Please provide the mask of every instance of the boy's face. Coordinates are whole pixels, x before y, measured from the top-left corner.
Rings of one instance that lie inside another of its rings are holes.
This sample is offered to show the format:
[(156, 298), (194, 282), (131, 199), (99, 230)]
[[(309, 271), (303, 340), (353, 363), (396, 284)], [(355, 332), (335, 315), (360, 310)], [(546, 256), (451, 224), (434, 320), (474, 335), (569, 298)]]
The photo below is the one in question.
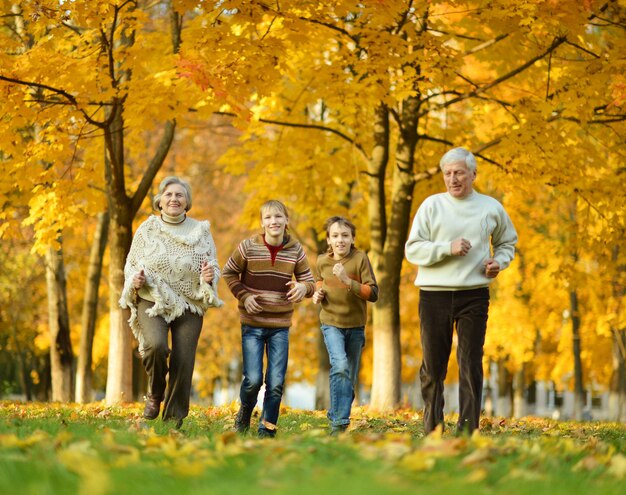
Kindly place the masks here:
[(336, 222), (329, 227), (329, 231), (327, 241), (333, 252), (334, 257), (337, 259), (341, 259), (349, 254), (354, 241), (351, 229), (346, 226)]
[(261, 216), (261, 224), (267, 238), (280, 239), (281, 241), (285, 233), (285, 229), (288, 224), (288, 219), (282, 211), (276, 208), (267, 208), (262, 211)]

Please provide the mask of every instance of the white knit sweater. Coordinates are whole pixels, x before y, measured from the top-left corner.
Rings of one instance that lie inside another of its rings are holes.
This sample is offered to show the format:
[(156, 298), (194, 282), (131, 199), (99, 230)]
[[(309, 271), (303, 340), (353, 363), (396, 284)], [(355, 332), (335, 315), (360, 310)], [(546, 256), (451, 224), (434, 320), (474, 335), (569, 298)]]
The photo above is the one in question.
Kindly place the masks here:
[[(501, 204), (493, 198), (473, 191), (467, 198), (457, 199), (447, 193), (436, 194), (426, 198), (417, 211), (405, 248), (407, 260), (412, 263), (418, 265), (418, 273), (414, 284), (425, 290), (465, 290), (488, 286), (495, 279), (486, 277), (484, 263), (488, 258), (493, 258), (499, 263), (501, 271), (507, 268), (514, 257), (517, 233), (508, 215)], [(466, 256), (452, 256), (451, 251), (451, 241), (461, 237), (470, 240), (472, 247)]]
[[(139, 343), (139, 352), (143, 355), (143, 342), (142, 333), (137, 317), (136, 295), (132, 283), (135, 274), (143, 269), (146, 280), (145, 285), (137, 292), (140, 297), (156, 303), (145, 313), (150, 316), (162, 316), (168, 324), (188, 310), (202, 316), (209, 307), (218, 307), (223, 304), (217, 294), (217, 284), (221, 273), (216, 257), (216, 250), (208, 221), (200, 221), (190, 218), (179, 224), (167, 224), (154, 214), (139, 226), (134, 236), (124, 269), (125, 283), (119, 302), (120, 306), (131, 310), (129, 324)], [(205, 283), (200, 274), (201, 264), (205, 260), (214, 268), (215, 276), (211, 284)]]

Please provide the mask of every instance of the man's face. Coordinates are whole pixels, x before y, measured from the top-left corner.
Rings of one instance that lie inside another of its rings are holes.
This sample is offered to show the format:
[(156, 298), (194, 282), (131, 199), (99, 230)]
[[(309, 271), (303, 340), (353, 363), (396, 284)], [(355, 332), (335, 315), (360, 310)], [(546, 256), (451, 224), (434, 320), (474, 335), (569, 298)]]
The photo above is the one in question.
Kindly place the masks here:
[(473, 183), (476, 177), (476, 173), (471, 171), (463, 161), (458, 161), (444, 165), (443, 170), (444, 180), (448, 193), (456, 199), (462, 199), (470, 195), (473, 189)]

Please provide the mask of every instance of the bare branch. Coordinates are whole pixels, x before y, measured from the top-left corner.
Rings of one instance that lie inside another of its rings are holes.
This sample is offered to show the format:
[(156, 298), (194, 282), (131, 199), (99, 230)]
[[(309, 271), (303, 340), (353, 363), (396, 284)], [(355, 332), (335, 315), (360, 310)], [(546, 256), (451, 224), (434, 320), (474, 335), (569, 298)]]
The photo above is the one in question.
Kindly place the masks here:
[(491, 40), (486, 41), (465, 52), (464, 55), (468, 55), (476, 53), (491, 46), (508, 37), (510, 35), (508, 34), (502, 34)]
[(136, 214), (152, 183), (156, 174), (161, 167), (164, 161), (167, 156), (174, 138), (176, 125), (176, 120), (171, 120), (166, 122), (163, 136), (142, 178), (140, 183), (132, 197), (131, 202), (132, 216)]
[[(555, 49), (566, 41), (566, 37), (556, 37), (551, 44), (543, 53), (537, 55), (518, 67), (491, 82), (468, 93), (452, 99), (443, 103), (438, 107), (442, 108), (446, 108), (458, 102), (477, 96), (509, 79), (510, 79), (519, 74), (536, 63), (537, 61), (542, 59), (554, 51)], [(431, 110), (427, 110), (420, 115), (421, 117)]]
[[(351, 144), (353, 146), (359, 151), (366, 160), (370, 160), (362, 145), (358, 143), (355, 139), (336, 129), (327, 126), (316, 124), (298, 123), (281, 121), (272, 119), (260, 118), (259, 122), (281, 126), (308, 129), (312, 129), (332, 133)], [(235, 117), (235, 114), (227, 112), (214, 112), (218, 115), (231, 116)]]
[[(74, 106), (84, 117), (90, 124), (100, 127), (102, 127), (104, 123), (95, 120), (83, 110), (74, 96), (66, 91), (61, 89), (44, 84), (31, 81), (25, 81), (0, 75), (0, 79), (15, 84), (25, 86), (38, 88), (50, 91), (61, 96), (67, 100), (68, 104)], [(58, 104), (63, 104), (63, 101), (52, 102), (48, 100), (43, 100), (47, 103)]]

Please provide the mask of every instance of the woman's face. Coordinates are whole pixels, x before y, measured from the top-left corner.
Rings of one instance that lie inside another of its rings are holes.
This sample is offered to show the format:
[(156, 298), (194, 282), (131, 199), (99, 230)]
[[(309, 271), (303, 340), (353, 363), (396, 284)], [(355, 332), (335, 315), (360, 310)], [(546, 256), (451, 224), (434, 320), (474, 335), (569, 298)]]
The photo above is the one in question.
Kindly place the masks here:
[(163, 213), (172, 216), (178, 216), (184, 213), (187, 207), (187, 201), (184, 187), (179, 184), (170, 184), (165, 189), (161, 197), (159, 204)]

